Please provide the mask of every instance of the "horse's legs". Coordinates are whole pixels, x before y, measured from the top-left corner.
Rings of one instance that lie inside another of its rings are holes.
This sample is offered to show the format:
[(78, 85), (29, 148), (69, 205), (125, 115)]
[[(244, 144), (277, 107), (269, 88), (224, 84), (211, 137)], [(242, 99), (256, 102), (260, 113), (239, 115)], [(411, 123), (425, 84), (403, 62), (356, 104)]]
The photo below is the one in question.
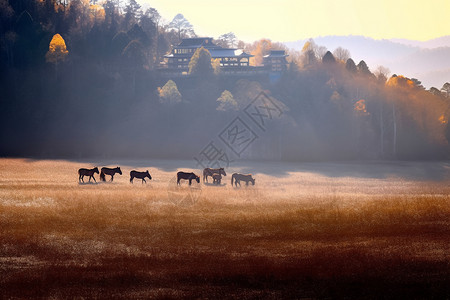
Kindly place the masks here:
[(248, 186), (249, 185), (249, 181), (246, 181), (246, 186)]
[(92, 177), (93, 178), (95, 183), (96, 183), (96, 180), (93, 174)]
[(180, 178), (177, 178), (177, 185), (180, 185)]
[(130, 177), (130, 183), (134, 183), (133, 182), (134, 177)]
[(114, 175), (111, 175), (111, 180), (109, 181), (113, 182), (113, 179)]
[(192, 181), (191, 177), (189, 180), (189, 185), (191, 185)]
[(145, 181), (146, 184), (146, 182), (145, 178), (142, 178), (142, 185)]

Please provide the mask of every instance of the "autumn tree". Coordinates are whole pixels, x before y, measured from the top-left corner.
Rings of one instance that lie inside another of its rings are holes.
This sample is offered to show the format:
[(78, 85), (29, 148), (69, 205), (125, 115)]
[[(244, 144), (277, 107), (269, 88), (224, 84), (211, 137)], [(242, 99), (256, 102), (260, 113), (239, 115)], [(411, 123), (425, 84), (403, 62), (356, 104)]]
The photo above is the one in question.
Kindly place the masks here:
[(304, 45), (301, 52), (302, 53), (301, 58), (301, 60), (303, 67), (307, 67), (315, 65), (318, 61), (318, 57), (320, 58), (324, 56), (326, 52), (326, 48), (325, 48), (325, 52), (323, 52), (324, 49), (319, 49), (319, 48), (315, 43), (313, 39), (309, 39)]
[(181, 41), (182, 38), (195, 36), (194, 32), (193, 27), (189, 21), (181, 14), (177, 14), (169, 24), (169, 28), (175, 30), (178, 36), (178, 40)]
[(239, 110), (238, 109), (238, 104), (236, 100), (234, 98), (232, 94), (228, 90), (224, 90), (221, 95), (217, 100), (217, 101), (219, 104), (216, 110), (223, 111)]
[(172, 105), (181, 102), (182, 98), (181, 94), (179, 91), (175, 82), (171, 80), (168, 80), (166, 84), (162, 87), (158, 87), (158, 95), (161, 103), (165, 104), (169, 104)]
[(55, 65), (55, 76), (57, 79), (58, 65), (59, 63), (64, 62), (67, 57), (69, 52), (68, 51), (64, 40), (60, 34), (55, 34), (50, 42), (48, 51), (46, 54), (46, 61)]
[(213, 69), (211, 61), (211, 55), (209, 51), (203, 47), (201, 47), (196, 50), (189, 63), (189, 74), (193, 75), (197, 75), (206, 76), (213, 74)]
[(263, 63), (263, 56), (269, 54), (269, 53), (272, 48), (272, 44), (271, 40), (267, 39), (262, 39), (254, 43), (254, 50), (250, 53), (255, 56), (251, 58), (250, 59), (250, 63), (255, 66), (261, 66)]
[(350, 51), (341, 47), (337, 47), (333, 52), (334, 57), (338, 60), (344, 62), (345, 62), (351, 57), (350, 52)]

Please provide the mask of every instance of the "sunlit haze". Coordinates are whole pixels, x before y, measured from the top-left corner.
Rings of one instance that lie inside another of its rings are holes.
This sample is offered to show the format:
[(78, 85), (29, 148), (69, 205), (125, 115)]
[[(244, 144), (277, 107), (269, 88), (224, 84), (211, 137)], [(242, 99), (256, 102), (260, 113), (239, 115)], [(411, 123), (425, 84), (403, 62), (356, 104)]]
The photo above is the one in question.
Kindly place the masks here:
[(372, 1), (362, 0), (332, 0), (316, 1), (268, 0), (264, 1), (250, 0), (243, 1), (237, 0), (219, 1), (193, 0), (188, 1), (182, 0), (138, 0), (143, 7), (155, 7), (166, 21), (170, 21), (177, 13), (181, 13), (190, 21), (198, 35), (217, 37), (222, 34), (233, 31), (239, 39), (249, 42), (262, 38), (269, 38), (273, 40), (282, 42), (327, 35), (362, 35), (378, 39), (399, 38), (417, 40), (427, 40), (450, 34), (450, 19), (448, 15), (450, 8), (450, 1), (446, 0), (416, 1), (401, 0), (397, 1), (385, 0)]

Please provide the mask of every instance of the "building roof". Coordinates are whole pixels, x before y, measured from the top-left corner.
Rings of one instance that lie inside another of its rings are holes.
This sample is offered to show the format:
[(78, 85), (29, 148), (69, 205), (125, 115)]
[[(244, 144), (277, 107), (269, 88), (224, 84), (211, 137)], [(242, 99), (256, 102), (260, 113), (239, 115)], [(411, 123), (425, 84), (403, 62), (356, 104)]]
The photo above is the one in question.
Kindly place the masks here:
[(272, 58), (285, 57), (290, 56), (285, 53), (285, 50), (272, 50), (269, 52), (271, 53), (262, 57), (267, 58)]
[(211, 37), (202, 37), (200, 38), (188, 38), (182, 39), (181, 43), (176, 46), (175, 48), (199, 48), (203, 46), (203, 47), (208, 48), (213, 48), (220, 47), (214, 44)]

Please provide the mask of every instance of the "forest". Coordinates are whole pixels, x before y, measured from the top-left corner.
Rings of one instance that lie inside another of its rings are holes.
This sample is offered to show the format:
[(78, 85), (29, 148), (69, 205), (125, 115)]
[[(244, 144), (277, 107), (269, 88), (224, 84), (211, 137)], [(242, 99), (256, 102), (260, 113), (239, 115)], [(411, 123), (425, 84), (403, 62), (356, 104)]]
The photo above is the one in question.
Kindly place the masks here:
[[(247, 43), (238, 40), (233, 33), (226, 33), (216, 39), (216, 44), (226, 47), (239, 47), (255, 56), (249, 62), (254, 66), (262, 65), (262, 57), (272, 50), (283, 49), (289, 54), (287, 70), (275, 81), (263, 74), (237, 76), (221, 73), (220, 67), (208, 58), (208, 53), (198, 54), (190, 75), (169, 78), (160, 72), (162, 57), (183, 38), (196, 36), (193, 25), (179, 13), (171, 22), (165, 22), (155, 8), (144, 9), (134, 0), (120, 1), (58, 0), (0, 0), (0, 156), (67, 158), (103, 157), (176, 158), (194, 158), (213, 140), (233, 159), (304, 161), (339, 160), (434, 160), (450, 158), (450, 83), (426, 89), (419, 80), (383, 67), (371, 71), (364, 61), (354, 62), (349, 51), (343, 48), (327, 49), (309, 40), (300, 52), (288, 49), (282, 44), (268, 39)], [(237, 116), (255, 133), (255, 140), (237, 154), (220, 141), (221, 134)], [(280, 110), (279, 115), (269, 120), (264, 128), (259, 128), (248, 119), (244, 110), (260, 94), (266, 95)]]

